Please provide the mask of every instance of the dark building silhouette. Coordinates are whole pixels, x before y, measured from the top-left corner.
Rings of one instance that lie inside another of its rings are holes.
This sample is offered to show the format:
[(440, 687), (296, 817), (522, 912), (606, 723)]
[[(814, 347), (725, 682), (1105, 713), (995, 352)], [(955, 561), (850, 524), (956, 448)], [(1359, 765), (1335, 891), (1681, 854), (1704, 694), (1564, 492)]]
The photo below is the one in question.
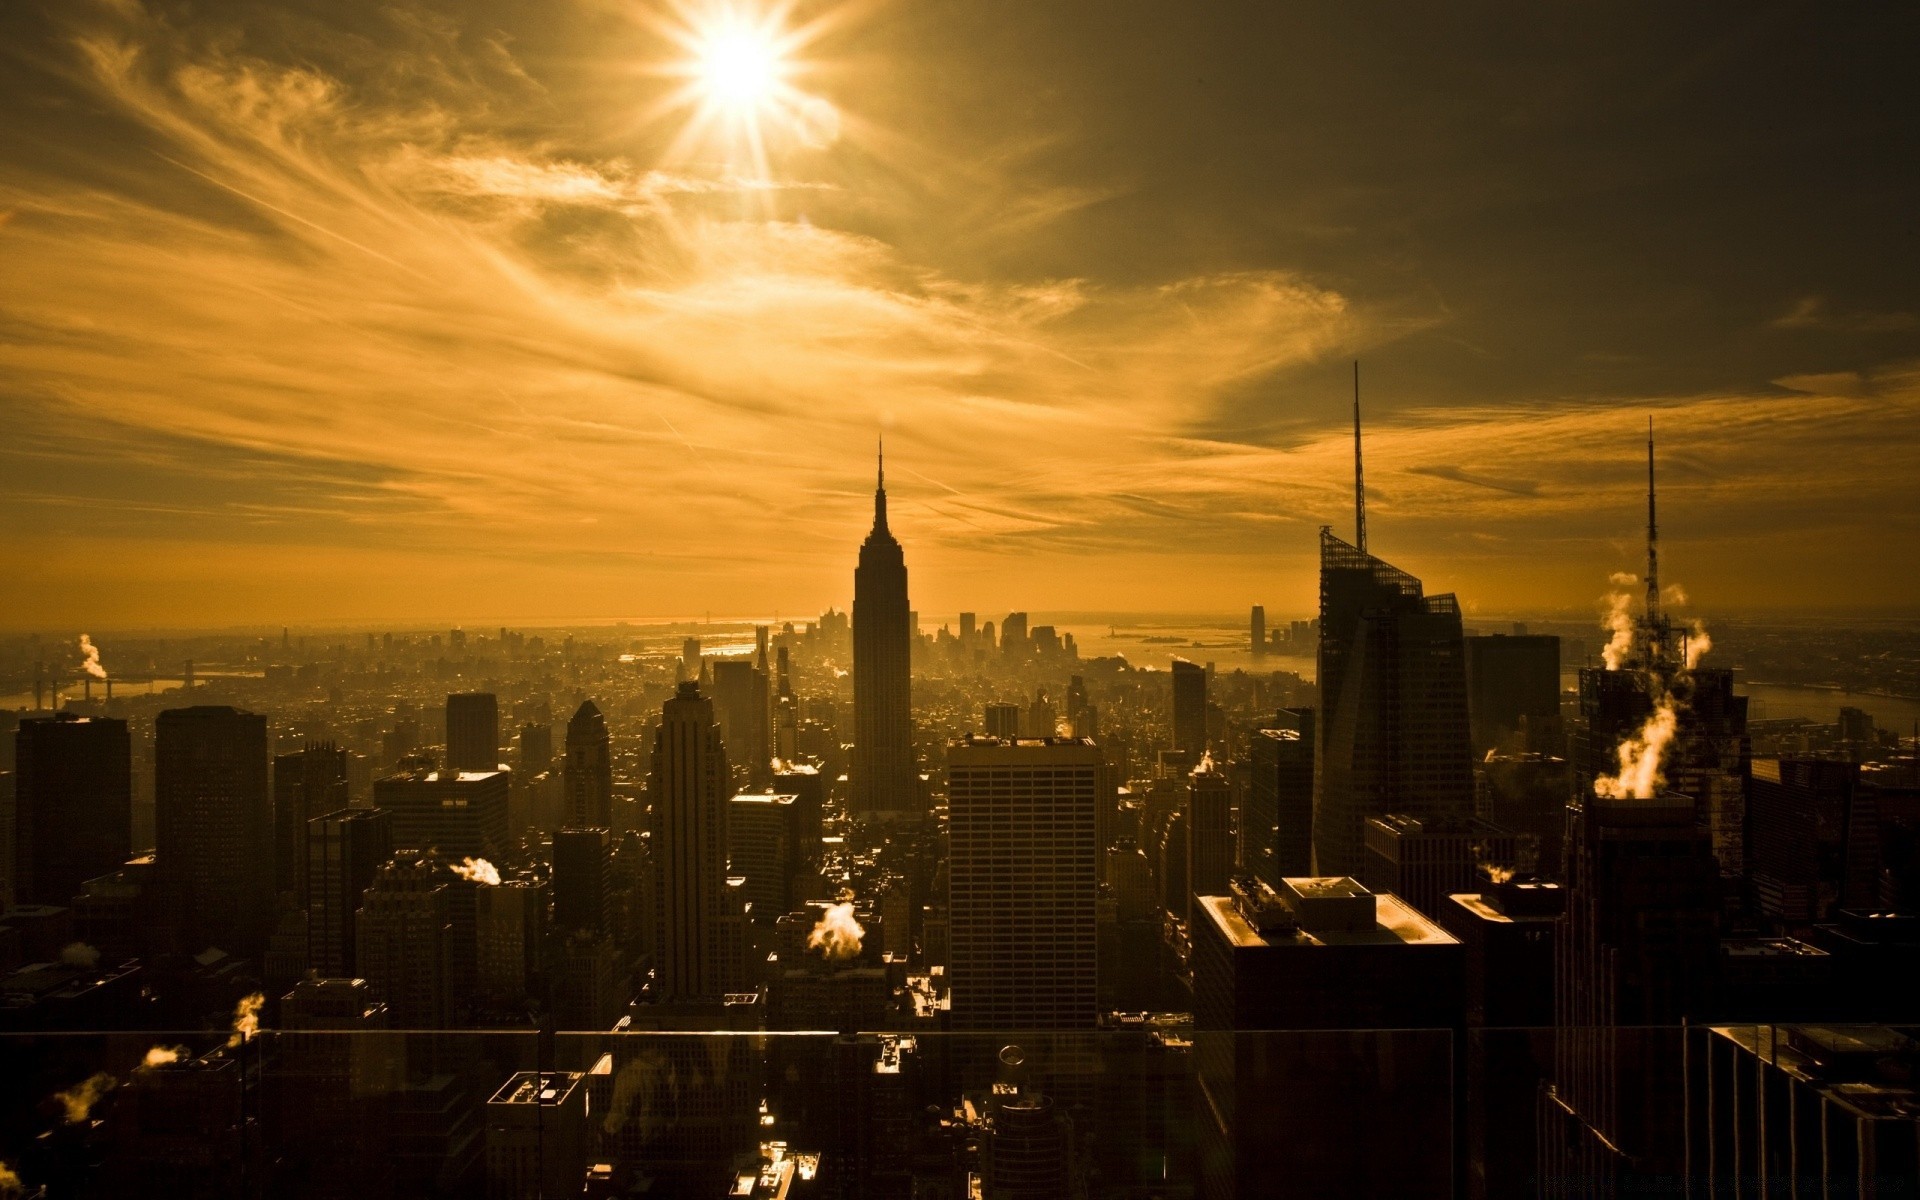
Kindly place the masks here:
[(608, 830), (590, 829), (564, 829), (554, 834), (552, 870), (553, 920), (556, 932), (563, 937), (584, 931), (596, 938), (608, 934), (612, 886), (612, 845)]
[(305, 887), (309, 967), (323, 978), (353, 977), (357, 969), (356, 944), (356, 916), (363, 894), (393, 851), (390, 814), (381, 809), (341, 809), (312, 818), (307, 825)]
[(1472, 815), (1473, 791), (1462, 628), (1458, 606), (1451, 595), (1424, 597), (1420, 580), (1322, 530), (1318, 734), (1314, 837), (1316, 870), (1322, 874), (1359, 875), (1363, 866), (1363, 828), (1367, 818), (1397, 812), (1421, 818)]
[(1495, 751), (1476, 763), (1477, 808), (1495, 825), (1514, 834), (1519, 865), (1525, 870), (1553, 877), (1561, 876), (1566, 805), (1572, 781), (1567, 759), (1535, 752), (1503, 753)]
[(508, 813), (510, 777), (507, 771), (462, 772), (422, 769), (374, 781), (374, 805), (390, 813), (394, 846), (435, 853), (451, 863), (469, 857), (503, 860), (510, 850)]
[[(12, 830), (14, 898), (20, 904), (67, 905), (90, 879), (116, 871), (131, 855), (131, 750), (126, 721), (64, 713), (22, 720), (14, 734), (15, 762)], [(0, 861), (0, 875), (9, 865)]]
[(330, 743), (310, 743), (300, 751), (273, 757), (275, 889), (299, 900), (306, 892), (305, 878), (308, 825), (315, 818), (347, 807), (350, 799), (346, 752)]
[(1477, 818), (1431, 818), (1423, 820), (1398, 813), (1369, 819), (1365, 828), (1364, 883), (1375, 892), (1391, 892), (1434, 920), (1440, 920), (1449, 895), (1478, 886), (1490, 869), (1509, 874), (1514, 870), (1515, 840), (1511, 834)]
[(382, 866), (364, 893), (355, 926), (357, 973), (369, 983), (373, 997), (387, 1005), (391, 1027), (399, 1029), (432, 1030), (448, 1026), (455, 1000), (450, 987), (454, 933), (447, 893), (455, 877), (432, 860), (401, 856)]
[(1269, 648), (1264, 606), (1256, 605), (1251, 608), (1250, 625), (1250, 647), (1252, 656), (1255, 660), (1264, 658)]
[(1693, 802), (1669, 792), (1654, 799), (1577, 798), (1568, 808), (1566, 915), (1556, 946), (1555, 1014), (1556, 1040), (1551, 1087), (1542, 1102), (1540, 1167), (1547, 1195), (1586, 1195), (1668, 1187), (1683, 1166), (1682, 1055), (1677, 1026), (1711, 1013), (1719, 948), (1720, 888), (1708, 834), (1696, 821)]
[(263, 951), (272, 921), (274, 850), (266, 717), (224, 706), (198, 706), (161, 712), (156, 721), (156, 803), (157, 867), (170, 898), (179, 944), (190, 953), (214, 945), (246, 958)]
[(1560, 640), (1556, 636), (1498, 634), (1469, 637), (1464, 641), (1472, 746), (1476, 759), (1490, 749), (1529, 750), (1552, 753), (1560, 750)]
[(733, 796), (728, 803), (729, 870), (732, 876), (743, 878), (742, 897), (750, 906), (750, 918), (757, 924), (770, 924), (800, 901), (794, 884), (802, 866), (800, 857), (803, 838), (801, 824), (802, 811), (795, 796), (772, 793), (746, 793)]
[(731, 792), (726, 750), (709, 700), (700, 695), (698, 684), (686, 680), (665, 706), (656, 736), (650, 784), (655, 911), (656, 999), (664, 1003), (717, 1002), (740, 987), (744, 970), (744, 926), (727, 882), (728, 802)]
[(712, 697), (716, 716), (728, 749), (730, 764), (745, 777), (745, 785), (756, 788), (767, 786), (772, 777), (771, 702), (767, 673), (746, 659), (716, 659), (712, 665)]
[(1208, 757), (1189, 777), (1185, 835), (1186, 845), (1185, 883), (1177, 906), (1169, 908), (1185, 921), (1191, 922), (1194, 895), (1222, 894), (1234, 870), (1234, 836), (1231, 813), (1233, 794), (1229, 778)]
[[(1351, 878), (1289, 878), (1277, 889), (1241, 875), (1228, 894), (1199, 897), (1192, 933), (1197, 1138), (1201, 1169), (1197, 1194), (1208, 1199), (1261, 1194), (1313, 1197), (1449, 1195), (1455, 1178), (1451, 1108), (1453, 1035), (1463, 1022), (1462, 951), (1456, 939), (1392, 896), (1375, 896)], [(1393, 1133), (1391, 1150), (1381, 1147), (1382, 1130)]]
[(1177, 657), (1171, 664), (1172, 749), (1190, 754), (1195, 762), (1208, 746), (1207, 720), (1208, 684), (1206, 668)]
[(908, 577), (902, 549), (888, 528), (883, 470), (876, 489), (873, 527), (862, 546), (856, 571), (853, 613), (853, 659), (854, 734), (851, 767), (852, 811), (856, 816), (917, 815), (920, 807), (918, 772), (912, 745), (911, 704), (911, 639)]
[(1249, 741), (1250, 772), (1241, 828), (1241, 867), (1276, 888), (1282, 878), (1311, 875), (1314, 774), (1315, 710), (1308, 708), (1282, 710), (1278, 724), (1284, 727), (1255, 730)]
[(1089, 740), (1039, 738), (1011, 741), (969, 736), (948, 748), (950, 977), (954, 1028), (981, 1030), (1091, 1029), (1096, 1020), (1096, 809), (1106, 769), (1099, 749)]
[(492, 693), (456, 693), (447, 695), (445, 708), (446, 730), (446, 765), (453, 770), (478, 772), (496, 770), (501, 764), (498, 705)]
[(612, 774), (610, 737), (604, 717), (592, 701), (584, 701), (567, 724), (565, 743), (563, 822), (566, 826), (580, 828), (612, 828)]
[(551, 768), (553, 756), (552, 725), (542, 722), (533, 722), (522, 725), (519, 736), (519, 769), (526, 778), (530, 779)]
[(1021, 710), (1020, 705), (1009, 703), (990, 703), (985, 706), (983, 716), (984, 731), (988, 737), (1010, 739), (1017, 738), (1020, 734)]
[(1752, 761), (1748, 804), (1750, 873), (1755, 911), (1761, 916), (1795, 929), (1832, 919), (1839, 908), (1868, 909), (1875, 907), (1881, 854), (1878, 816), (1870, 790), (1860, 787), (1858, 764), (1807, 759), (1756, 759)]

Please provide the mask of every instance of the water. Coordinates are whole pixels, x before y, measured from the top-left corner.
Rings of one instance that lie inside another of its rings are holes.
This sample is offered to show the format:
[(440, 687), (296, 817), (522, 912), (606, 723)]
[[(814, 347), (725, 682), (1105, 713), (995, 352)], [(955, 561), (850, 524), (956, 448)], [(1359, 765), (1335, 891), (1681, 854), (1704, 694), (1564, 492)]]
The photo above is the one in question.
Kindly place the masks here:
[(1747, 684), (1741, 690), (1750, 697), (1749, 720), (1800, 717), (1822, 723), (1835, 723), (1841, 706), (1859, 708), (1871, 714), (1877, 727), (1901, 733), (1909, 732), (1920, 718), (1920, 700), (1853, 693), (1837, 689), (1768, 684)]

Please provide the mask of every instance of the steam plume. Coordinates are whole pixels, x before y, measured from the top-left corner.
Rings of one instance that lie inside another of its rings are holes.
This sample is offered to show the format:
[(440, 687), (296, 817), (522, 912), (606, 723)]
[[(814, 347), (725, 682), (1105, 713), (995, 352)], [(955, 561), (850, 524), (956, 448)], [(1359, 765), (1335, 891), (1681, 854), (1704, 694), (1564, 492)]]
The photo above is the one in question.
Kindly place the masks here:
[(865, 930), (854, 917), (854, 904), (847, 902), (827, 906), (818, 922), (809, 934), (807, 945), (809, 950), (819, 950), (829, 961), (842, 961), (854, 958), (861, 952)]
[(141, 1068), (152, 1068), (179, 1062), (187, 1053), (184, 1047), (169, 1047), (156, 1045), (148, 1050), (141, 1064)]
[[(1601, 652), (1607, 670), (1619, 670), (1631, 653), (1634, 637), (1634, 625), (1631, 613), (1631, 596), (1623, 591), (1613, 591), (1606, 599), (1608, 608), (1602, 623), (1612, 636)], [(1612, 579), (1616, 582), (1623, 580), (1631, 581), (1635, 577), (1616, 574)]]
[(60, 962), (65, 965), (89, 969), (97, 965), (101, 953), (95, 948), (83, 942), (76, 941), (65, 946), (60, 953)]
[(259, 1012), (264, 1003), (264, 995), (258, 991), (241, 998), (236, 1006), (231, 1026), (232, 1032), (226, 1044), (229, 1048), (238, 1046), (258, 1033), (259, 1026)]
[(1513, 868), (1496, 865), (1488, 864), (1484, 869), (1489, 881), (1494, 884), (1502, 884), (1511, 880), (1516, 873)]
[(457, 875), (466, 880), (488, 886), (498, 886), (501, 882), (501, 877), (497, 869), (488, 859), (467, 857), (460, 864), (449, 864), (450, 869)]
[(10, 1165), (4, 1162), (0, 1162), (0, 1200), (10, 1200), (23, 1194), (24, 1190), (24, 1185), (20, 1177)]
[(1598, 777), (1593, 785), (1597, 796), (1618, 799), (1653, 799), (1665, 782), (1663, 764), (1664, 756), (1678, 729), (1678, 714), (1672, 696), (1663, 690), (1656, 699), (1656, 706), (1638, 733), (1622, 742), (1616, 750), (1620, 769), (1617, 775)]
[(1691, 623), (1685, 652), (1685, 669), (1690, 672), (1694, 670), (1701, 658), (1711, 650), (1713, 644), (1703, 622), (1696, 620)]
[(99, 679), (107, 679), (107, 673), (101, 665), (99, 650), (92, 642), (88, 634), (80, 633), (78, 643), (85, 660), (81, 665), (83, 670), (91, 677)]
[(77, 1124), (87, 1121), (93, 1107), (118, 1083), (114, 1076), (104, 1072), (98, 1072), (71, 1088), (55, 1093), (54, 1098), (64, 1107), (66, 1120), (70, 1123)]

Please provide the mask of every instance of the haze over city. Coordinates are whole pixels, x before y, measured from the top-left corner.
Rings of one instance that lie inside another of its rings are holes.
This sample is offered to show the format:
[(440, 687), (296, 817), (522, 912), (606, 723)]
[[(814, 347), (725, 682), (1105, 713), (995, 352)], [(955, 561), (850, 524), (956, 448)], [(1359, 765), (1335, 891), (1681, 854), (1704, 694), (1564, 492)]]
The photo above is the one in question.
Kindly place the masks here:
[(1920, 304), (1913, 293), (1916, 112), (1905, 64), (1910, 12), (1652, 6), (1589, 12), (1250, 5), (1195, 14), (1154, 5), (164, 3), (9, 5), (0, 82), (0, 291), (6, 623), (165, 626), (803, 612), (846, 601), (844, 547), (861, 529), (875, 433), (889, 435), (896, 509), (921, 571), (916, 606), (1231, 612), (1248, 596), (1300, 613), (1312, 607), (1314, 531), (1347, 511), (1349, 361), (1362, 359), (1377, 543), (1489, 613), (1592, 611), (1609, 571), (1631, 568), (1641, 425), (1655, 415), (1668, 446), (1668, 534), (1692, 595), (1718, 611), (1912, 612)]

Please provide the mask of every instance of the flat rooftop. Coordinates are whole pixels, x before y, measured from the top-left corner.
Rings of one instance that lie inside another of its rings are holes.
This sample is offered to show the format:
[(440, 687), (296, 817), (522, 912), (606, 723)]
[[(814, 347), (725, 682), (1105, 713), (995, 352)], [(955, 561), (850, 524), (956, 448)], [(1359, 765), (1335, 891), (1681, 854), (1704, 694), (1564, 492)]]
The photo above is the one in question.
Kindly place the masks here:
[(1230, 896), (1203, 896), (1198, 898), (1203, 913), (1226, 937), (1231, 946), (1248, 949), (1329, 946), (1335, 947), (1456, 945), (1458, 940), (1392, 894), (1374, 894), (1376, 917), (1371, 929), (1311, 931), (1303, 929), (1291, 936), (1277, 935), (1270, 939), (1259, 934), (1240, 913)]

